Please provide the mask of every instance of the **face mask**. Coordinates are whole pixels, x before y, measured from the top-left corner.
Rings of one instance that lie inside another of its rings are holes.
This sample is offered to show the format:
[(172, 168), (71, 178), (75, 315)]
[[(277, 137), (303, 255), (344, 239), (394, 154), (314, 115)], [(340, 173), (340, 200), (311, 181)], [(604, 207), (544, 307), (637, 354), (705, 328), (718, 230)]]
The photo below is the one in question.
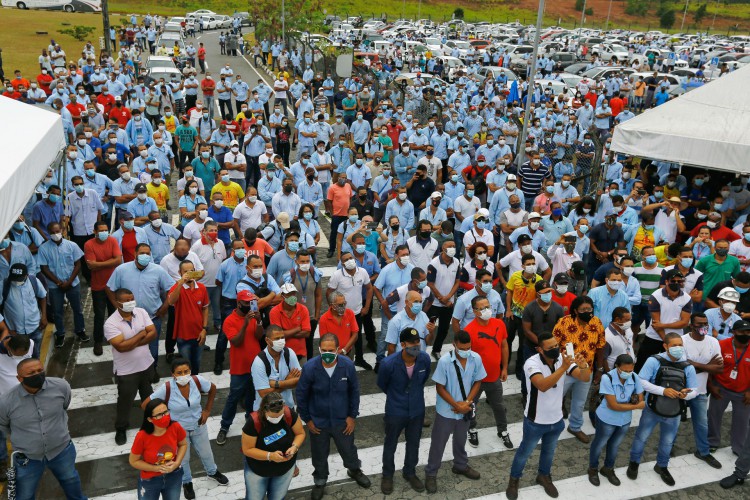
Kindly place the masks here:
[(174, 377), (178, 385), (183, 386), (187, 385), (192, 377), (190, 376), (192, 375), (180, 375), (182, 376), (178, 376)]
[(623, 282), (621, 281), (607, 280), (607, 285), (613, 290), (617, 291), (621, 289), (623, 284)]
[(560, 355), (560, 349), (561, 348), (558, 347), (550, 349), (546, 350), (542, 350), (545, 357), (553, 361), (553, 363), (556, 362)]
[(471, 353), (471, 349), (465, 350), (456, 349), (456, 352), (458, 356), (464, 359), (470, 358), (469, 357)]
[(271, 423), (273, 424), (277, 424), (282, 420), (283, 416), (283, 414), (276, 417), (272, 417), (268, 415), (266, 415), (266, 419)]
[(540, 294), (539, 296), (541, 300), (545, 303), (550, 303), (552, 298), (552, 293), (550, 292), (546, 292), (548, 293)]
[(151, 262), (151, 255), (147, 254), (140, 254), (142, 255), (138, 255), (137, 260), (138, 264), (143, 267), (148, 266)]
[(669, 290), (676, 292), (680, 290), (680, 288), (681, 288), (679, 283), (669, 283), (668, 286)]
[(198, 214), (201, 219), (206, 219), (208, 215), (208, 214), (207, 210), (200, 210)]
[(198, 188), (196, 187), (193, 187), (189, 188), (189, 193), (194, 195), (197, 194), (198, 190)]
[(255, 203), (257, 200), (257, 196), (253, 195), (251, 195), (247, 198), (250, 203)]
[(256, 280), (261, 278), (263, 273), (263, 270), (261, 269), (252, 269), (251, 272), (251, 277)]
[(739, 344), (747, 344), (750, 339), (750, 335), (744, 335), (736, 334), (735, 333), (734, 338)]
[(157, 427), (162, 428), (166, 428), (170, 425), (171, 419), (170, 415), (165, 415), (158, 419), (153, 419), (152, 417), (152, 423)]
[(62, 240), (62, 234), (60, 233), (53, 233), (55, 234), (50, 234), (51, 241), (58, 242)]
[(421, 350), (420, 344), (415, 346), (409, 346), (403, 347), (403, 350), (411, 357), (417, 357)]
[(400, 260), (401, 264), (405, 266), (410, 264), (411, 262), (410, 257), (411, 256), (408, 255), (400, 257)]
[(151, 224), (153, 228), (158, 229), (162, 226), (163, 221), (160, 219), (153, 219), (155, 220), (151, 221)]
[(668, 349), (669, 355), (676, 359), (681, 359), (684, 355), (684, 347), (682, 346), (673, 346)]
[(446, 249), (445, 250), (446, 255), (452, 258), (455, 256), (456, 252), (456, 251), (455, 247), (451, 247)]
[(529, 228), (532, 230), (537, 230), (539, 227), (540, 222), (530, 222), (529, 224)]
[(337, 357), (337, 353), (327, 352), (322, 352), (321, 350), (321, 356), (323, 363), (330, 365), (331, 364), (335, 362)]
[(354, 270), (352, 269), (356, 268), (356, 263), (354, 259), (350, 259), (343, 263), (344, 268), (345, 268), (348, 270)]
[(524, 266), (524, 271), (529, 274), (535, 274), (537, 270), (537, 265), (535, 264), (531, 265)]
[(593, 312), (589, 311), (590, 312), (585, 312), (577, 313), (577, 318), (583, 322), (585, 323), (589, 323), (593, 316)]
[(43, 385), (46, 379), (46, 374), (43, 372), (23, 378), (23, 384), (33, 389), (40, 389)]
[(732, 302), (725, 302), (722, 306), (723, 311), (730, 314), (734, 312), (736, 308), (736, 304)]
[(721, 249), (716, 249), (716, 254), (721, 257), (723, 257), (727, 256), (728, 252), (728, 250), (727, 248), (723, 248)]
[(271, 348), (276, 352), (282, 352), (285, 346), (285, 340), (284, 338), (272, 341), (272, 343)]
[(133, 301), (123, 302), (122, 305), (122, 311), (128, 313), (133, 312), (136, 306), (136, 302), (134, 299)]

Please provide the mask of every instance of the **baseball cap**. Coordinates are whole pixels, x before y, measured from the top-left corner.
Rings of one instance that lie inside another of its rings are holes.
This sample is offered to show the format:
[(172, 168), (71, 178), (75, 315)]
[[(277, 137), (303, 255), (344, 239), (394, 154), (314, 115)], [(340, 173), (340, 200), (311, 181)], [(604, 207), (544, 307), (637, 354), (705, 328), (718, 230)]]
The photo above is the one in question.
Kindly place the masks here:
[(480, 155), (477, 156), (477, 161), (484, 161), (486, 160), (485, 156), (480, 154)]
[(284, 229), (288, 229), (290, 226), (290, 219), (289, 215), (285, 212), (280, 212), (276, 218), (278, 222), (281, 226)]
[(565, 285), (569, 284), (570, 280), (567, 274), (562, 272), (556, 274), (553, 280), (555, 284), (565, 284)]
[(25, 280), (28, 274), (28, 269), (26, 265), (22, 263), (14, 263), (10, 268), (9, 273), (9, 277), (10, 281), (21, 282)]
[(143, 183), (137, 183), (134, 189), (136, 193), (147, 192), (147, 186)]
[(257, 298), (253, 293), (248, 290), (242, 290), (238, 292), (237, 293), (237, 299), (238, 301), (247, 302), (254, 300), (258, 299)]
[(150, 156), (146, 158), (145, 162), (148, 163), (156, 162), (157, 161), (155, 157), (151, 156)]
[(231, 140), (230, 142), (230, 146), (240, 145), (238, 144), (240, 143), (236, 140)]
[(121, 96), (115, 96), (115, 100), (117, 101), (121, 101)]
[(673, 268), (665, 273), (664, 278), (666, 280), (670, 280), (677, 277), (682, 278), (684, 278), (684, 276), (679, 269)]
[(507, 177), (506, 182), (511, 181), (516, 181), (517, 179), (516, 175), (512, 174), (509, 174)]
[(541, 218), (541, 215), (537, 212), (531, 212), (530, 214), (529, 212), (528, 219), (538, 218)]
[(669, 198), (668, 201), (677, 203), (681, 203), (682, 200), (679, 197), (673, 196)]
[(434, 199), (438, 199), (442, 198), (442, 194), (439, 192), (435, 191), (429, 196)]
[(286, 283), (281, 286), (280, 290), (282, 294), (296, 293), (298, 291), (297, 290), (294, 284), (290, 283)]
[(419, 334), (415, 328), (408, 327), (400, 331), (399, 338), (400, 342), (414, 342), (420, 340)]
[(739, 320), (734, 323), (732, 329), (735, 331), (743, 331), (750, 330), (750, 322), (743, 320)]
[(577, 279), (581, 279), (585, 278), (586, 272), (585, 274), (585, 269), (584, 265), (582, 261), (574, 261), (571, 266), (571, 270), (574, 275)]
[(523, 233), (525, 234), (520, 234), (517, 239), (517, 242), (520, 246), (520, 243), (531, 241), (532, 237), (531, 239), (530, 235)]
[(537, 282), (536, 281), (535, 288), (536, 292), (540, 292), (542, 290), (548, 289), (552, 288), (548, 280), (542, 280)]

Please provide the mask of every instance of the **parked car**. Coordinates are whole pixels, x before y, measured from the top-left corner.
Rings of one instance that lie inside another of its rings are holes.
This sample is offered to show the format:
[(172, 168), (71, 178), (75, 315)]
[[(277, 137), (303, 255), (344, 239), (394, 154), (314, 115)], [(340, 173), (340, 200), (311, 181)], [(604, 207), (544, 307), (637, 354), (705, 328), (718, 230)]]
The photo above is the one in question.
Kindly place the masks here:
[(153, 67), (148, 69), (145, 77), (144, 78), (145, 83), (148, 84), (152, 82), (159, 82), (162, 78), (165, 82), (169, 82), (174, 77), (181, 78), (182, 74), (178, 68), (172, 67)]
[(154, 68), (176, 68), (172, 57), (166, 56), (157, 56), (153, 55), (155, 56), (150, 56), (145, 65), (147, 70)]
[(210, 10), (204, 9), (200, 9), (193, 12), (187, 13), (185, 17), (188, 18), (196, 18), (208, 15), (216, 15), (216, 13)]

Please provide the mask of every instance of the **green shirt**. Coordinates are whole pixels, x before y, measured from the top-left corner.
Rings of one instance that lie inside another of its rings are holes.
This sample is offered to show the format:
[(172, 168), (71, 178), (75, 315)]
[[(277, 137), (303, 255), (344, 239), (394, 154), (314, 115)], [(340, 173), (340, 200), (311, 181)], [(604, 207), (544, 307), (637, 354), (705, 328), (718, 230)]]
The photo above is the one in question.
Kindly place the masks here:
[(349, 107), (355, 106), (355, 109), (348, 109), (350, 110), (344, 109), (343, 111), (343, 115), (346, 116), (354, 116), (356, 112), (357, 99), (353, 98), (349, 99), (348, 97), (344, 99), (343, 98), (342, 105), (344, 108)]
[(703, 273), (703, 277), (704, 291), (710, 294), (714, 286), (720, 282), (728, 280), (736, 276), (741, 270), (739, 261), (737, 257), (730, 255), (727, 256), (723, 263), (718, 263), (713, 255), (708, 255), (698, 261), (694, 268)]
[(651, 270), (644, 268), (642, 263), (639, 263), (634, 266), (634, 274), (640, 285), (640, 289), (642, 298), (641, 303), (644, 304), (648, 304), (649, 299), (653, 292), (659, 289), (659, 285), (664, 266), (658, 264)]
[[(392, 147), (393, 143), (390, 137), (386, 135), (387, 136), (378, 136), (378, 142), (384, 146), (388, 146)], [(383, 153), (382, 162), (384, 163), (388, 162), (390, 157), (391, 151), (383, 149)]]
[(179, 141), (180, 150), (185, 151), (193, 151), (195, 144), (195, 140), (198, 134), (196, 129), (190, 125), (186, 126), (180, 124), (176, 129), (174, 134), (178, 137)]

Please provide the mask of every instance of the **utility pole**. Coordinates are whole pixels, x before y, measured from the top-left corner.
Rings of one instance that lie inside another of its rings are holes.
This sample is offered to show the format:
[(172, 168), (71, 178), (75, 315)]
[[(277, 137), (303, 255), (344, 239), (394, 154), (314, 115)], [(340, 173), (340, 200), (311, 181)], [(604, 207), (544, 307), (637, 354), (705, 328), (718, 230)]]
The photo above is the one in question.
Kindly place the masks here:
[(583, 27), (587, 2), (587, 0), (584, 0), (583, 8), (582, 10), (580, 26), (579, 31), (579, 38), (578, 42), (580, 43), (581, 31)]
[(682, 32), (683, 31), (685, 22), (686, 16), (688, 10), (689, 2), (691, 0), (686, 0), (686, 3), (683, 15), (680, 31)]
[(605, 25), (605, 31), (608, 30), (608, 26), (610, 18), (613, 0), (610, 0), (608, 10), (608, 12)]
[(112, 55), (111, 47), (110, 32), (110, 25), (108, 7), (108, 0), (101, 0), (102, 14), (104, 36), (105, 48), (108, 54)]
[(285, 0), (282, 0), (282, 14), (281, 18), (282, 24), (282, 42), (284, 46), (286, 46), (285, 35)]
[(525, 161), (525, 153), (524, 146), (528, 133), (529, 124), (532, 100), (532, 95), (534, 91), (534, 77), (536, 72), (536, 68), (543, 18), (545, 4), (545, 0), (539, 0), (539, 4), (537, 16), (536, 26), (531, 63), (529, 74), (529, 82), (526, 94), (526, 100), (524, 113), (523, 126), (520, 142), (518, 146), (519, 168)]

